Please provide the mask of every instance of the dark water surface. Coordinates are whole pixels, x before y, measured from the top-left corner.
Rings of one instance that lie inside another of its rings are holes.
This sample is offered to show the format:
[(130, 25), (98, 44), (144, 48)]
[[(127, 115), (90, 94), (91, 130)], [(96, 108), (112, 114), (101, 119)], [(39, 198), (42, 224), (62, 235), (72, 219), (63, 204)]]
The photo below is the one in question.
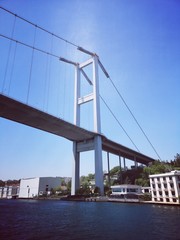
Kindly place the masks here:
[(170, 239), (180, 240), (180, 207), (149, 205), (116, 203), (78, 202), (68, 202), (49, 200), (51, 201), (21, 200), (0, 200), (0, 240), (8, 239), (6, 240), (16, 239), (20, 240), (27, 239), (60, 239), (67, 240), (71, 239), (84, 240), (88, 239), (97, 240), (116, 240), (125, 239), (129, 240), (133, 239), (144, 240), (172, 240)]

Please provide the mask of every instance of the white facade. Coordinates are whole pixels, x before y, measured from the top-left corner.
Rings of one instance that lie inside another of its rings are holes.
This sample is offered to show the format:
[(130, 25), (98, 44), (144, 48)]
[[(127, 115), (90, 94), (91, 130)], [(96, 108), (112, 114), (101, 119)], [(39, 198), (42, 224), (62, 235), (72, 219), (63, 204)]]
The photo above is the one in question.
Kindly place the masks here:
[(180, 203), (180, 171), (175, 170), (167, 173), (151, 175), (149, 176), (150, 180), (150, 184), (152, 196), (152, 200), (153, 202), (170, 203)]
[(33, 178), (21, 179), (20, 184), (19, 198), (32, 198), (37, 197), (44, 194), (48, 194), (51, 190), (53, 188), (59, 187), (61, 184), (61, 178), (59, 177), (37, 177)]
[(144, 194), (151, 194), (151, 187), (141, 187), (141, 192)]
[(11, 199), (9, 198), (14, 198), (18, 197), (19, 193), (19, 186), (3, 186), (5, 187), (0, 187), (0, 198), (7, 198)]
[(112, 191), (112, 195), (121, 195), (132, 194), (136, 195), (141, 194), (141, 186), (137, 185), (123, 184), (121, 185), (119, 185), (111, 186)]

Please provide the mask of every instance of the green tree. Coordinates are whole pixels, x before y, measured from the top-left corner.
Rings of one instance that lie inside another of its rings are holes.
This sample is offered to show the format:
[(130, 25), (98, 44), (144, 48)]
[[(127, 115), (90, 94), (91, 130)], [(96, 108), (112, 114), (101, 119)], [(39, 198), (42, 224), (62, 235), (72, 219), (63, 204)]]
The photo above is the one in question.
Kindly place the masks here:
[(89, 184), (89, 178), (86, 176), (81, 176), (80, 178), (80, 182), (81, 186), (83, 186), (87, 187)]
[(83, 187), (79, 188), (76, 192), (76, 195), (85, 196), (89, 196), (91, 193), (90, 189), (88, 188), (90, 187)]
[(104, 194), (109, 196), (112, 192), (111, 193), (111, 188), (110, 187), (106, 185), (105, 187), (104, 185)]
[(96, 195), (100, 195), (101, 194), (100, 189), (97, 185), (94, 190), (94, 194)]
[(178, 152), (174, 158), (174, 166), (176, 167), (180, 167), (180, 154), (179, 155)]
[(0, 187), (4, 187), (5, 186), (5, 182), (1, 180), (0, 181)]
[(66, 186), (66, 183), (64, 179), (62, 179), (61, 182), (61, 186)]
[(143, 172), (149, 177), (149, 175), (154, 174), (156, 174), (168, 172), (172, 170), (172, 168), (169, 164), (162, 162), (161, 163), (158, 159), (158, 161), (154, 161), (150, 166), (146, 167), (145, 167)]
[(110, 176), (117, 175), (118, 175), (120, 171), (120, 167), (118, 166), (113, 167), (110, 171)]
[(68, 193), (69, 192), (71, 192), (71, 181), (72, 180), (68, 181), (67, 186)]
[(90, 174), (92, 173), (88, 174), (88, 179), (89, 181), (94, 179), (95, 178), (95, 174)]
[(135, 184), (138, 185), (145, 187), (149, 186), (150, 185), (149, 180), (149, 179), (142, 178), (138, 178), (135, 180)]
[(129, 177), (127, 176), (124, 181), (124, 184), (132, 184), (132, 183)]

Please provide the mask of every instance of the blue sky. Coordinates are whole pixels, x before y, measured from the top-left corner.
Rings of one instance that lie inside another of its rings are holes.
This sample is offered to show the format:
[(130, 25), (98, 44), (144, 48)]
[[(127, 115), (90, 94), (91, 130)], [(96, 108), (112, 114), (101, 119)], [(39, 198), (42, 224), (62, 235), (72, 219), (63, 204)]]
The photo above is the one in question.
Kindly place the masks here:
[[(1, 6), (70, 41), (91, 51), (96, 52), (114, 82), (159, 154), (162, 160), (171, 160), (179, 152), (180, 140), (180, 116), (179, 112), (180, 104), (179, 92), (180, 88), (180, 28), (180, 2), (176, 0), (153, 0), (149, 1), (139, 0), (78, 0), (28, 1), (18, 0), (14, 1), (0, 0)], [(17, 179), (25, 177), (42, 176), (71, 176), (72, 148), (72, 143), (59, 137), (0, 118), (0, 158), (1, 162), (0, 173), (0, 179)], [(73, 106), (74, 68), (40, 53), (34, 52), (30, 83), (29, 104), (71, 122), (73, 121)], [(32, 54), (32, 50), (12, 43), (9, 55), (8, 51), (10, 44), (8, 40), (0, 38), (0, 50), (1, 54), (0, 71), (0, 91), (23, 102), (27, 100), (27, 90)], [(74, 47), (36, 29), (21, 21), (16, 19), (13, 37), (18, 40), (40, 48), (71, 60), (81, 62), (88, 58)], [(114, 112), (121, 123), (142, 153), (157, 159), (157, 156), (137, 126), (107, 78), (100, 71), (100, 93)], [(101, 101), (101, 117), (102, 133), (112, 140), (134, 149), (135, 148)], [(14, 17), (0, 9), (0, 33), (11, 37), (14, 21)], [(81, 175), (86, 175), (94, 170), (93, 152), (81, 154)], [(82, 126), (91, 130), (93, 128), (91, 120), (92, 116), (91, 103), (82, 109)], [(119, 165), (117, 156), (111, 156), (110, 166)], [(103, 152), (103, 168), (107, 171), (106, 156)], [(83, 88), (88, 88), (84, 81)]]

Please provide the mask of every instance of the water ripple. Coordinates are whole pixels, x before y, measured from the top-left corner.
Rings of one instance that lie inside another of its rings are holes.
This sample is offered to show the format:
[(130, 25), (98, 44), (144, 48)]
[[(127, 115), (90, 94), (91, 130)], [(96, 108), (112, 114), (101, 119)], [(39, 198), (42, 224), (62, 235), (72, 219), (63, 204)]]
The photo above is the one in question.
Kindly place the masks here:
[(96, 240), (117, 240), (130, 239), (147, 240), (180, 240), (180, 208), (178, 207), (148, 205), (130, 204), (86, 202), (73, 202), (51, 201), (6, 200), (0, 200), (0, 239), (3, 240), (21, 240), (25, 239), (29, 240), (50, 239), (57, 240), (61, 239), (66, 240), (87, 240), (91, 239)]

